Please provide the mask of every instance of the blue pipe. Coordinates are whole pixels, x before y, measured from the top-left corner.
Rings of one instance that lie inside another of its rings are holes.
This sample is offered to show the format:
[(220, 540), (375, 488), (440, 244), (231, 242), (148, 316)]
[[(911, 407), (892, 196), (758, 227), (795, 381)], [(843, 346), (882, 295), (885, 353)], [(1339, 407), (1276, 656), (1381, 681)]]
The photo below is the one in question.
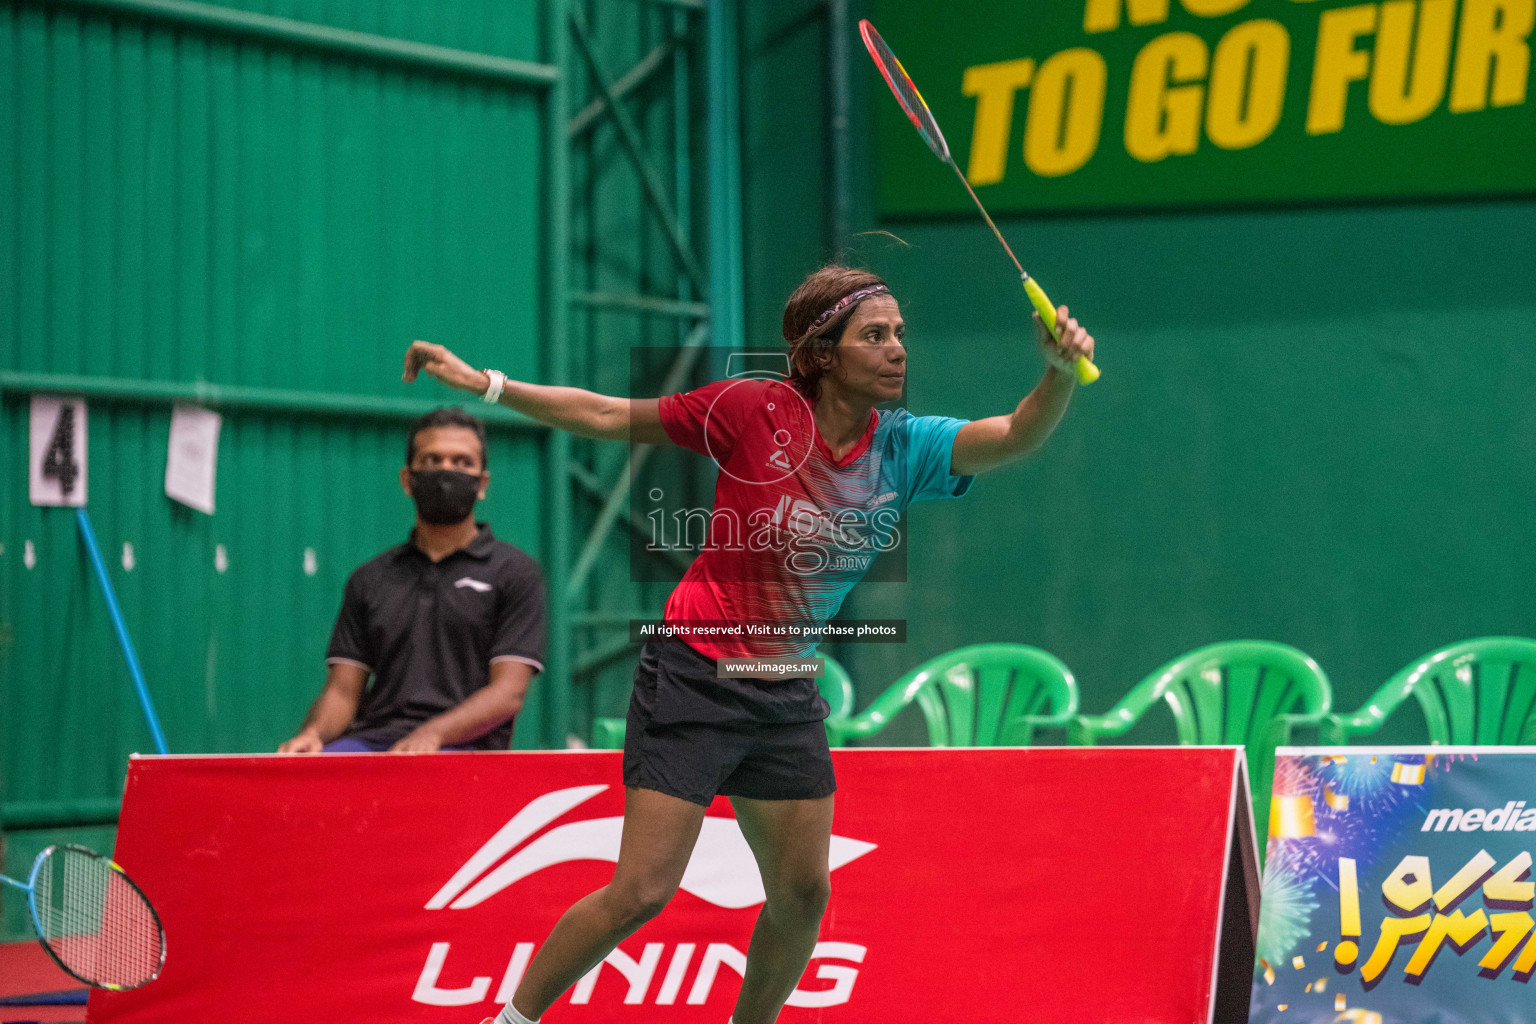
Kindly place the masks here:
[(0, 1006), (14, 1007), (69, 1005), (88, 1005), (88, 992), (84, 989), (78, 990), (62, 990), (25, 995), (0, 997)]
[(112, 585), (104, 563), (86, 509), (82, 506), (76, 509), (77, 521), (93, 567), (101, 586), (117, 636), (158, 753), (167, 755), (168, 749)]

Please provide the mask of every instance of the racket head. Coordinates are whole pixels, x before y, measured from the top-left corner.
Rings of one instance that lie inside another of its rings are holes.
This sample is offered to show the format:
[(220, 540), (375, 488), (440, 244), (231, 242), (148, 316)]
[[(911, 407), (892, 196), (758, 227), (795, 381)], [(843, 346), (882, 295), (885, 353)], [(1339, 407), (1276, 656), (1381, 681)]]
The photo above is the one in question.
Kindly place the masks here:
[(920, 93), (900, 62), (869, 20), (864, 19), (859, 22), (860, 35), (872, 59), (912, 124), (933, 153), (942, 161), (953, 162), (946, 141)]
[(143, 892), (114, 861), (86, 848), (69, 843), (47, 847), (34, 862), (30, 882), (29, 908), (39, 942), (61, 969), (90, 986), (119, 992), (140, 987), (158, 978), (165, 961), (165, 936), (158, 914)]

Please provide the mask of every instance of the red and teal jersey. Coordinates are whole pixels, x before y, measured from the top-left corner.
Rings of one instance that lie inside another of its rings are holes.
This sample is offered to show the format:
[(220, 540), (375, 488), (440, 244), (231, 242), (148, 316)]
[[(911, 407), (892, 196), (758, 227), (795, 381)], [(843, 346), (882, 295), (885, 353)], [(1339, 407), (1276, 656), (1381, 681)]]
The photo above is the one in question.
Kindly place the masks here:
[(719, 470), (707, 541), (668, 600), (664, 617), (699, 651), (713, 657), (800, 657), (813, 653), (818, 640), (750, 633), (706, 639), (689, 630), (689, 623), (739, 623), (745, 626), (820, 625), (835, 615), (848, 592), (864, 576), (875, 556), (898, 542), (897, 523), (914, 501), (961, 496), (975, 478), (950, 474), (953, 439), (966, 420), (912, 415), (905, 410), (874, 410), (865, 433), (843, 457), (836, 460), (817, 430), (809, 403), (793, 386), (781, 380), (727, 379), (660, 400), (659, 417), (669, 437), (680, 446), (713, 458)]

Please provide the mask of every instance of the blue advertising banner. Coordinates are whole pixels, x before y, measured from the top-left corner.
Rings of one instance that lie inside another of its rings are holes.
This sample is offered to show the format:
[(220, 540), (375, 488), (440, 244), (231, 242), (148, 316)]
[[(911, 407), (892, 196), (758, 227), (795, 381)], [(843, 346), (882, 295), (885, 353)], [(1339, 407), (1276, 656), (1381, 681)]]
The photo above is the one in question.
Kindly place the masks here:
[(1250, 1024), (1527, 1024), (1536, 1019), (1536, 943), (1533, 932), (1532, 846), (1536, 844), (1536, 747), (1284, 748), (1277, 752)]

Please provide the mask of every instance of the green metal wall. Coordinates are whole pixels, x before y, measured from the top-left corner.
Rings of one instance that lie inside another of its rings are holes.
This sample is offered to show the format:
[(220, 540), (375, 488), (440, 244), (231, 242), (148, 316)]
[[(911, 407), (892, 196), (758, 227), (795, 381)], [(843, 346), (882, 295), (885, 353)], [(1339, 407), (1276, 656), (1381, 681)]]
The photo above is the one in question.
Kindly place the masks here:
[[(27, 396), (37, 393), (77, 395), (90, 401), (90, 509), (173, 752), (268, 751), (293, 732), (322, 681), (322, 652), (347, 573), (404, 536), (413, 511), (395, 481), (409, 419), (455, 396), (426, 381), (409, 388), (396, 377), (405, 345), (416, 336), (447, 343), (472, 362), (545, 383), (579, 383), (608, 393), (659, 393), (678, 345), (736, 344), (740, 315), (734, 0), (551, 0), (353, 5), (326, 0), (249, 10), (160, 0), (13, 0), (0, 6), (0, 218), (0, 415), (12, 440), (0, 468), (0, 808), (13, 868), (47, 842), (71, 836), (108, 848), (127, 754), (151, 746), (69, 510), (31, 508), (26, 495)], [(491, 496), (481, 510), (499, 532), (543, 561), (550, 588), (550, 653), (513, 738), (519, 748), (580, 742), (594, 715), (622, 712), (633, 664), (627, 620), (658, 614), (677, 564), (647, 583), (632, 578), (626, 526), (607, 531), (603, 503), (626, 490), (624, 446), (589, 444), (491, 410)], [(223, 412), (217, 515), (204, 517), (161, 493), (172, 403), (192, 399)], [(699, 487), (698, 466), (657, 459), (641, 481)], [(0, 917), (0, 933), (21, 929), (13, 900)], [(604, 101), (610, 91), (622, 97), (624, 131)]]
[[(1351, 709), (1408, 660), (1455, 639), (1536, 630), (1536, 554), (1525, 540), (1536, 483), (1536, 200), (1500, 200), (1009, 218), (998, 222), (1027, 267), (1096, 332), (1104, 379), (1078, 394), (1060, 431), (1034, 460), (984, 476), (964, 500), (918, 506), (908, 517), (909, 583), (866, 583), (852, 593), (844, 614), (907, 618), (908, 643), (843, 648), (864, 700), (919, 661), (965, 643), (994, 640), (1034, 643), (1061, 656), (1079, 675), (1085, 710), (1102, 711), (1161, 662), (1206, 642), (1251, 636), (1293, 643), (1315, 656), (1334, 680), (1338, 704)], [(852, 184), (856, 228), (894, 231), (909, 247), (857, 234), (845, 252), (890, 278), (909, 324), (909, 405), (917, 412), (977, 417), (1009, 411), (1041, 373), (1018, 280), (979, 219), (875, 221), (870, 208), (878, 167), (859, 157)], [(774, 344), (783, 302), (801, 275), (834, 250), (825, 228), (829, 198), (821, 180), (791, 168), (825, 166), (828, 105), (811, 83), (822, 81), (821, 23), (812, 8), (760, 3), (744, 37), (748, 341)], [(869, 104), (893, 102), (859, 50), (851, 72), (855, 153), (868, 153)], [(1171, 726), (1157, 718), (1132, 733), (1135, 740), (1172, 740)], [(1384, 733), (1385, 738), (1420, 739), (1410, 711)], [(920, 743), (920, 723), (909, 720), (890, 739)]]
[[(442, 341), (526, 379), (545, 376), (547, 355), (537, 342), (547, 323), (547, 96), (556, 73), (540, 60), (547, 32), (536, 0), (436, 3), (280, 3), (250, 15), (178, 4), (122, 2), (0, 4), (0, 381), (6, 446), (0, 457), (0, 615), (11, 640), (0, 656), (0, 790), (10, 825), (111, 817), (129, 752), (151, 749), (98, 589), (88, 573), (71, 510), (32, 508), (26, 493), (27, 392), (85, 393), (90, 400), (90, 510), (173, 752), (270, 750), (295, 729), (323, 680), (323, 649), (347, 573), (407, 533), (414, 511), (396, 482), (408, 419), (450, 397), (437, 386), (400, 383), (400, 356), (412, 337)], [(492, 418), (490, 498), (482, 510), (500, 535), (543, 558), (548, 542), (545, 436), (503, 413)], [(200, 394), (225, 414), (214, 517), (180, 507), (162, 493), (172, 397)], [(8, 868), (59, 832), (12, 832)], [(539, 743), (539, 700), (520, 723), (519, 743)]]

